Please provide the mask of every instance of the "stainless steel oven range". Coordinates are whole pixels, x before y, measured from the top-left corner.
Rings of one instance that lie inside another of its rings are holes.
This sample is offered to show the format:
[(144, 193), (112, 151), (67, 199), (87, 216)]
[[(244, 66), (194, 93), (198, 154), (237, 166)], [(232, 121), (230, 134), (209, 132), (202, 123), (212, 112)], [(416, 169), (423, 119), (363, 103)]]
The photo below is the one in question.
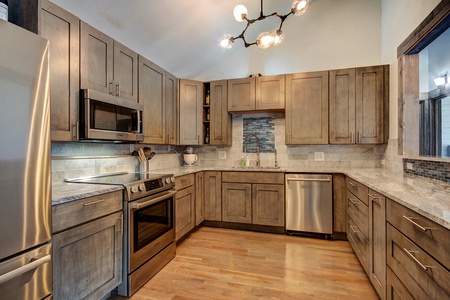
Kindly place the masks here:
[(124, 189), (123, 195), (124, 203), (124, 225), (122, 282), (117, 291), (120, 296), (129, 296), (133, 294), (171, 260), (175, 255), (175, 226), (174, 222), (175, 180), (172, 174), (167, 175), (147, 173), (115, 173), (111, 174), (65, 180), (71, 182), (123, 185)]

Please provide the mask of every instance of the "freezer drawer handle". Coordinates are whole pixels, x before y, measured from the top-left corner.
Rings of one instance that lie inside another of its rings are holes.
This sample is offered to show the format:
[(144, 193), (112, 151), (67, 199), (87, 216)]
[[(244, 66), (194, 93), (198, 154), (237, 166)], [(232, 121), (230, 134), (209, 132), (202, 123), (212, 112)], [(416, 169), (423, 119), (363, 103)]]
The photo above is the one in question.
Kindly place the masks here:
[(22, 275), (32, 270), (36, 269), (40, 266), (46, 263), (51, 261), (51, 255), (47, 255), (43, 257), (33, 261), (26, 265), (20, 267), (2, 275), (0, 275), (0, 285), (4, 283)]
[(288, 178), (287, 181), (312, 181), (325, 182), (329, 182), (332, 180), (328, 179), (318, 179), (302, 178)]

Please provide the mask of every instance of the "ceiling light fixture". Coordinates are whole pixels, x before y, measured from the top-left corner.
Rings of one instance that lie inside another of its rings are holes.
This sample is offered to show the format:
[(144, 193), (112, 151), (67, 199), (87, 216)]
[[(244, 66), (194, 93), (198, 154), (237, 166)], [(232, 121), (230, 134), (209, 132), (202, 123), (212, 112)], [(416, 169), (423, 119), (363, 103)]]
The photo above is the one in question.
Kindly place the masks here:
[[(284, 36), (281, 29), (286, 18), (293, 14), (297, 16), (304, 14), (308, 8), (309, 4), (309, 0), (295, 0), (292, 5), (291, 11), (285, 15), (281, 15), (276, 12), (268, 15), (263, 15), (263, 0), (261, 0), (261, 7), (260, 16), (255, 19), (248, 19), (248, 9), (243, 5), (237, 5), (232, 12), (237, 22), (242, 22), (247, 21), (247, 25), (240, 35), (233, 37), (229, 34), (223, 34), (219, 40), (219, 46), (225, 49), (230, 49), (236, 39), (242, 39), (246, 48), (252, 45), (256, 45), (262, 49), (266, 49), (272, 45), (276, 46), (282, 43), (284, 39)], [(280, 27), (271, 33), (267, 32), (261, 33), (254, 42), (250, 43), (247, 42), (244, 36), (249, 26), (258, 21), (260, 21), (273, 16), (280, 17)]]

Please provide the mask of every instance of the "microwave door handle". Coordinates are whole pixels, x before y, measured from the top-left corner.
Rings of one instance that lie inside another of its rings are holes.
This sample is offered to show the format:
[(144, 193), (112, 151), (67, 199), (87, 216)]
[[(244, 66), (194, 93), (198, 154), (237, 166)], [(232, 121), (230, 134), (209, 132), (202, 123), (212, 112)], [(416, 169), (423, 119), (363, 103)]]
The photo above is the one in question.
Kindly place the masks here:
[(171, 191), (173, 192), (169, 192), (169, 193), (159, 197), (152, 199), (151, 200), (139, 203), (131, 203), (130, 206), (133, 209), (140, 209), (154, 204), (161, 201), (169, 198), (175, 195), (176, 193), (176, 191)]

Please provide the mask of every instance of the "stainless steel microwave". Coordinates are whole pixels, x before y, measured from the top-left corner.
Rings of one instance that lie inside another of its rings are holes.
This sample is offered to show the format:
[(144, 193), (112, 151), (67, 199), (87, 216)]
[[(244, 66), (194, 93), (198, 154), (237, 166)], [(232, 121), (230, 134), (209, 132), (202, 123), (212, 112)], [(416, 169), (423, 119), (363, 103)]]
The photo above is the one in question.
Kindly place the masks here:
[(130, 143), (143, 141), (144, 137), (143, 130), (143, 113), (144, 105), (131, 101), (113, 96), (89, 89), (82, 89), (80, 92), (80, 140), (95, 141), (127, 142)]

